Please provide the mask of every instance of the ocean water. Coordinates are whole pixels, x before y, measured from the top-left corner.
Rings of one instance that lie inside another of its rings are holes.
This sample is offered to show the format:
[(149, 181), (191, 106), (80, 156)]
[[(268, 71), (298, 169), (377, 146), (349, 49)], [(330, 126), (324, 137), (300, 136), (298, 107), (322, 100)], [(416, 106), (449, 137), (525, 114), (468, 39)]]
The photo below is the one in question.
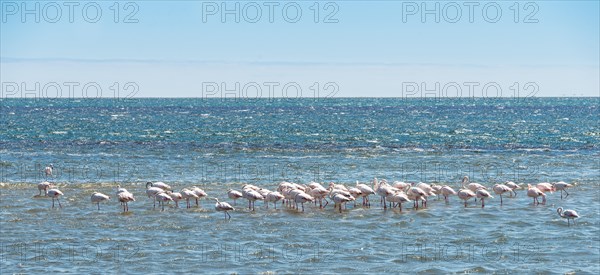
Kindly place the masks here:
[[(262, 100), (180, 99), (124, 99), (72, 100), (0, 99), (0, 269), (2, 274), (50, 272), (155, 273), (301, 273), (474, 273), (567, 273), (598, 274), (600, 270), (600, 99), (596, 98), (458, 99), (266, 99)], [(195, 185), (204, 189), (209, 195), (227, 201), (226, 191), (250, 183), (274, 190), (280, 181), (336, 183), (370, 183), (374, 177), (395, 180), (448, 184), (458, 190), (463, 175), (487, 186), (510, 180), (523, 184), (562, 181), (576, 184), (562, 200), (559, 193), (549, 194), (546, 205), (534, 205), (521, 189), (515, 198), (490, 199), (483, 208), (471, 200), (466, 208), (456, 196), (447, 203), (432, 197), (425, 208), (382, 209), (377, 196), (371, 196), (371, 208), (350, 205), (340, 214), (330, 205), (323, 209), (307, 204), (303, 213), (279, 204), (276, 210), (257, 201), (255, 211), (248, 211), (246, 202), (239, 200), (230, 220), (214, 210), (214, 202), (201, 200), (200, 206), (189, 209), (168, 206), (164, 211), (154, 210), (144, 191), (146, 181), (163, 181), (178, 189)], [(37, 198), (37, 183), (46, 180), (41, 170), (52, 162), (55, 176), (49, 178), (65, 195), (61, 197), (62, 209), (53, 209), (49, 198)], [(118, 184), (135, 194), (129, 213), (122, 213), (113, 195)], [(556, 214), (556, 207), (576, 209), (581, 216), (573, 227)], [(112, 200), (97, 210), (89, 197), (95, 190), (110, 195)]]

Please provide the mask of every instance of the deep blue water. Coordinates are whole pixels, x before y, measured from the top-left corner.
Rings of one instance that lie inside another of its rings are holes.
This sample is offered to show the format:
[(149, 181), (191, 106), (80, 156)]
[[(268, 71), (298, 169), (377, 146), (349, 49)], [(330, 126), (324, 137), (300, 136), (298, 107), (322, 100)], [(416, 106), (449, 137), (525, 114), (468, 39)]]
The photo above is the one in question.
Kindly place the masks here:
[[(186, 99), (68, 100), (0, 99), (0, 199), (2, 246), (0, 264), (8, 273), (46, 270), (86, 272), (102, 269), (112, 272), (145, 272), (147, 268), (184, 272), (203, 270), (212, 273), (299, 273), (320, 272), (369, 273), (422, 271), (437, 272), (595, 272), (600, 271), (600, 189), (600, 98), (456, 99), (288, 99), (256, 100)], [(191, 210), (171, 208), (164, 212), (152, 210), (151, 202), (143, 196), (145, 181), (165, 181), (177, 189), (198, 184), (212, 196), (226, 199), (226, 190), (250, 183), (273, 189), (282, 180), (304, 183), (310, 181), (347, 183), (368, 182), (375, 177), (396, 180), (448, 183), (457, 189), (463, 175), (488, 186), (509, 180), (525, 184), (561, 180), (577, 184), (565, 201), (551, 193), (547, 206), (533, 206), (523, 191), (501, 207), (495, 198), (484, 209), (474, 206), (464, 209), (456, 197), (449, 204), (433, 200), (425, 210), (384, 211), (377, 204), (367, 209), (349, 206), (344, 213), (310, 207), (304, 214), (290, 209), (258, 209), (255, 213), (239, 207), (227, 223), (213, 210), (211, 202), (202, 201), (202, 207)], [(115, 201), (96, 212), (88, 199), (93, 190), (112, 195), (118, 183), (138, 195), (130, 214), (122, 215)], [(36, 184), (45, 179), (40, 171), (51, 162), (55, 167), (54, 181), (65, 193), (63, 210), (50, 210), (50, 200), (32, 198), (37, 192)], [(577, 209), (583, 217), (571, 228), (554, 212), (558, 206)], [(135, 247), (119, 254), (120, 243)], [(93, 256), (78, 251), (92, 248)]]

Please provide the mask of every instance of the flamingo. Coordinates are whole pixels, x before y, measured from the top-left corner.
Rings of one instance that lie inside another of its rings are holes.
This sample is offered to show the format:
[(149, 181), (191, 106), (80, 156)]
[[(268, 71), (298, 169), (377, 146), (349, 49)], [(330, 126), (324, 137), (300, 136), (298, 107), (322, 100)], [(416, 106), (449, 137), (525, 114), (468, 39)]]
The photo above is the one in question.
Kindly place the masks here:
[(54, 208), (54, 200), (56, 199), (58, 203), (60, 208), (62, 208), (62, 207), (59, 200), (59, 196), (63, 195), (63, 193), (59, 190), (55, 188), (48, 190), (47, 195), (52, 198), (52, 208)]
[(365, 184), (360, 184), (357, 180), (356, 184), (356, 188), (360, 189), (361, 193), (362, 191), (363, 205), (370, 206), (369, 195), (374, 194), (375, 194), (375, 192), (372, 188)]
[[(387, 197), (387, 199), (388, 201), (393, 203), (393, 204), (397, 203), (399, 206), (400, 211), (402, 211), (402, 203), (409, 202), (411, 201), (407, 195), (402, 191), (398, 191), (393, 194)], [(395, 205), (392, 206), (395, 207)]]
[(460, 189), (457, 194), (460, 199), (464, 200), (464, 206), (467, 207), (467, 200), (469, 199), (477, 196), (474, 192), (469, 189)]
[(487, 198), (493, 198), (493, 197), (487, 190), (483, 189), (478, 189), (476, 193), (476, 197), (481, 199), (482, 205), (482, 209), (484, 206), (484, 200)]
[(462, 181), (461, 183), (464, 189), (465, 186), (470, 190), (474, 192), (477, 192), (477, 190), (482, 189), (487, 189), (486, 187), (478, 183), (471, 183), (469, 178), (468, 176), (464, 176)]
[(192, 198), (198, 199), (199, 197), (192, 191), (186, 188), (185, 188), (180, 191), (182, 192), (180, 192), (184, 200), (185, 198), (186, 202), (186, 208), (191, 208), (191, 206), (189, 200)]
[(412, 186), (410, 183), (399, 181), (394, 181), (392, 185), (392, 187), (398, 188), (398, 189), (402, 191), (406, 191), (408, 188)]
[(45, 179), (49, 178), (47, 177), (52, 177), (53, 175), (53, 168), (54, 168), (53, 164), (48, 165), (50, 166), (45, 167), (44, 171), (45, 175)]
[(517, 194), (515, 190), (518, 189), (520, 189), (520, 186), (517, 184), (511, 181), (507, 181), (503, 184), (505, 185), (512, 189), (511, 196), (511, 198), (514, 192), (514, 194), (515, 198)]
[(437, 197), (439, 201), (439, 195), (443, 194), (442, 193), (442, 190), (443, 186), (435, 184), (432, 184), (430, 185), (433, 192)]
[(53, 188), (55, 186), (52, 183), (45, 181), (38, 184), (39, 195), (37, 196), (41, 196), (42, 189), (44, 192), (44, 196), (47, 196), (47, 192), (49, 188)]
[(347, 197), (342, 194), (338, 193), (331, 197), (335, 204), (334, 205), (334, 209), (337, 207), (339, 207), (339, 211), (341, 214), (342, 210), (342, 204), (346, 203), (350, 201), (354, 200), (354, 198), (350, 196), (351, 197)]
[(560, 190), (561, 192), (561, 199), (563, 199), (563, 190), (566, 194), (565, 198), (569, 196), (569, 194), (566, 190), (566, 188), (569, 188), (574, 186), (571, 184), (566, 183), (566, 182), (561, 181), (559, 182), (552, 183), (552, 184), (555, 189), (556, 190)]
[(118, 199), (121, 204), (122, 204), (123, 208), (123, 212), (125, 212), (129, 211), (128, 208), (128, 202), (135, 201), (135, 199), (132, 193), (131, 193), (126, 190), (117, 193)]
[[(332, 198), (336, 195), (339, 194), (347, 198), (352, 198), (352, 200), (355, 200), (351, 193), (346, 190), (338, 188), (333, 188), (336, 186), (330, 186), (330, 190), (329, 197)], [(343, 205), (346, 207), (346, 204)]]
[(421, 182), (420, 182), (415, 185), (414, 182), (412, 185), (420, 189), (426, 193), (426, 196), (431, 196), (435, 195), (434, 189), (431, 186), (431, 185)]
[(307, 202), (311, 202), (315, 199), (313, 197), (309, 195), (304, 192), (300, 192), (294, 196), (294, 201), (296, 205), (296, 209), (298, 209), (297, 204), (300, 203), (301, 203), (302, 208), (302, 212), (304, 212), (304, 203)]
[(511, 188), (504, 184), (495, 184), (492, 188), (495, 194), (499, 195), (501, 199), (501, 206), (503, 203), (502, 198), (502, 194), (504, 194), (506, 192), (511, 192), (511, 195), (513, 190)]
[(124, 192), (128, 192), (127, 189), (123, 188), (119, 185), (117, 185), (116, 190), (117, 188), (116, 194), (118, 194)]
[(248, 199), (249, 204), (249, 210), (250, 208), (253, 212), (255, 209), (255, 201), (258, 200), (264, 200), (264, 198), (259, 192), (255, 190), (250, 188), (247, 188), (242, 190), (242, 196), (247, 199)]
[[(348, 190), (352, 197), (357, 198), (362, 197), (363, 194), (361, 190), (355, 187), (350, 187)], [(356, 206), (356, 200), (354, 200), (354, 206)]]
[(215, 210), (217, 211), (221, 211), (225, 212), (225, 219), (229, 218), (230, 219), (232, 218), (228, 212), (229, 211), (234, 211), (235, 209), (229, 203), (225, 202), (219, 202), (218, 198), (212, 198), (216, 201), (215, 206)]
[(561, 207), (560, 207), (556, 210), (560, 217), (565, 218), (566, 218), (568, 222), (568, 226), (570, 226), (570, 224), (569, 220), (572, 219), (574, 222), (574, 226), (575, 224), (575, 219), (580, 217), (576, 211), (568, 209), (563, 211), (563, 208)]
[(555, 188), (551, 183), (545, 182), (541, 182), (543, 183), (539, 183), (535, 186), (541, 191), (544, 192), (548, 192), (552, 193), (557, 190)]
[(449, 186), (448, 185), (444, 185), (441, 189), (440, 191), (441, 193), (444, 197), (446, 202), (448, 202), (448, 196), (452, 195), (456, 195), (457, 193), (456, 191)]
[(233, 204), (236, 205), (236, 200), (242, 197), (242, 193), (236, 190), (230, 189), (229, 188), (227, 195), (228, 193), (228, 197), (233, 200)]
[(160, 188), (164, 190), (165, 191), (170, 191), (172, 190), (171, 186), (168, 185), (163, 182), (148, 182), (146, 183), (147, 187), (149, 184), (150, 186)]
[(373, 182), (374, 186), (373, 188), (377, 194), (381, 197), (381, 199), (383, 202), (384, 209), (387, 209), (386, 198), (387, 196), (391, 195), (396, 192), (395, 191), (400, 189), (395, 189), (387, 184), (387, 181), (383, 180), (379, 183), (378, 179), (374, 178)]
[(159, 201), (159, 203), (162, 207), (162, 211), (164, 211), (164, 203), (169, 201), (173, 201), (173, 200), (170, 195), (164, 192), (156, 194), (155, 198)]
[(418, 201), (421, 200), (421, 204), (426, 207), (427, 197), (428, 194), (424, 191), (418, 187), (410, 187), (407, 191), (406, 193), (409, 199), (413, 200), (414, 201), (414, 205), (413, 206), (418, 209), (419, 206)]
[[(306, 193), (312, 196), (315, 200), (315, 206), (318, 199), (319, 203), (319, 207), (321, 208), (325, 207), (328, 203), (326, 196), (331, 192), (320, 185), (316, 186), (313, 188), (310, 187), (310, 184), (306, 190)], [(325, 200), (325, 206), (323, 206), (322, 201)]]
[(199, 206), (199, 199), (203, 198), (208, 196), (206, 192), (202, 189), (198, 187), (194, 186), (191, 189), (192, 193), (193, 191), (197, 196), (197, 198), (195, 198), (196, 206)]
[(312, 181), (312, 182), (309, 183), (308, 186), (309, 187), (312, 189), (321, 188), (325, 189), (320, 183)]
[(161, 193), (165, 192), (165, 190), (161, 188), (152, 186), (152, 183), (150, 182), (149, 181), (146, 185), (146, 193), (148, 197), (149, 198), (153, 198), (153, 209), (155, 209), (156, 203), (156, 196)]
[(275, 209), (276, 209), (277, 202), (282, 199), (284, 199), (284, 196), (280, 193), (276, 191), (275, 191), (268, 193), (265, 197), (264, 202), (266, 203), (266, 207), (268, 210), (268, 203), (273, 201)]
[(539, 205), (538, 197), (541, 196), (543, 197), (543, 201), (542, 204), (545, 204), (546, 200), (546, 194), (536, 187), (535, 187), (530, 184), (528, 184), (527, 196), (532, 197), (533, 199), (533, 204), (537, 204), (536, 203)]
[(330, 188), (336, 189), (340, 189), (346, 191), (348, 191), (347, 187), (342, 184), (335, 184), (334, 182), (330, 182), (329, 187)]
[(100, 210), (99, 203), (100, 205), (100, 202), (106, 201), (110, 200), (110, 197), (104, 194), (98, 192), (94, 192), (91, 196), (91, 201), (92, 203), (96, 203), (98, 207), (98, 210)]
[(179, 192), (177, 192), (167, 191), (167, 193), (175, 203), (177, 208), (179, 207), (178, 205), (178, 201), (182, 199), (183, 199), (183, 195)]

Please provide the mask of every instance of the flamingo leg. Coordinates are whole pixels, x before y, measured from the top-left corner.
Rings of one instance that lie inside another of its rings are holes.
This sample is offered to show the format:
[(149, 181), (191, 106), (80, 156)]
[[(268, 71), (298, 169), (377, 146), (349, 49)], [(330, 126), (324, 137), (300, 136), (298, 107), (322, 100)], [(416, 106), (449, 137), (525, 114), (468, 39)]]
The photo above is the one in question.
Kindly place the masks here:
[(569, 194), (565, 189), (564, 191), (566, 194), (565, 198), (569, 196)]
[(324, 206), (322, 207), (326, 207), (328, 204), (328, 200), (325, 199), (325, 203), (326, 202)]
[(56, 199), (59, 205), (59, 208), (63, 208), (62, 207), (58, 198)]
[[(383, 201), (384, 209), (387, 209), (387, 205), (386, 202), (385, 197), (381, 197), (383, 198)], [(341, 212), (341, 209), (340, 210)]]
[(52, 208), (56, 207), (54, 205), (54, 196), (52, 199)]
[(500, 194), (501, 202), (501, 206), (503, 203), (502, 194)]
[(100, 210), (99, 203), (100, 202), (97, 203), (98, 209), (99, 210)]
[(303, 203), (301, 203), (302, 207), (302, 212), (304, 212), (304, 207)]

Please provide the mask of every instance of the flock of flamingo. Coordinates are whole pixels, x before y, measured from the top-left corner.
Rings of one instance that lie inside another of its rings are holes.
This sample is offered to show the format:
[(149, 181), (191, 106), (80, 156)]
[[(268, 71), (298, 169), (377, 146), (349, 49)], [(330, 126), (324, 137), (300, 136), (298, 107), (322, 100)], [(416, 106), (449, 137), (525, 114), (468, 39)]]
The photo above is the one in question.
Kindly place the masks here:
[[(468, 176), (464, 176), (461, 183), (462, 188), (457, 191), (447, 185), (429, 184), (421, 182), (415, 183), (396, 181), (390, 184), (384, 179), (380, 180), (374, 178), (372, 187), (368, 185), (357, 182), (355, 186), (347, 186), (331, 182), (327, 188), (316, 182), (311, 182), (306, 185), (284, 181), (279, 184), (276, 191), (270, 190), (249, 184), (244, 184), (241, 191), (229, 189), (227, 193), (228, 198), (236, 205), (236, 200), (242, 198), (248, 200), (248, 208), (254, 212), (256, 200), (262, 200), (267, 209), (272, 202), (276, 210), (279, 201), (289, 207), (304, 212), (304, 204), (312, 202), (320, 208), (324, 208), (329, 204), (330, 200), (334, 202), (334, 209), (342, 213), (342, 208), (346, 209), (346, 203), (353, 202), (356, 207), (356, 200), (361, 198), (363, 207), (370, 207), (369, 195), (376, 195), (381, 197), (380, 203), (384, 209), (398, 207), (402, 212), (402, 204), (412, 202), (415, 209), (419, 209), (419, 200), (422, 207), (426, 207), (428, 198), (432, 196), (443, 196), (445, 202), (449, 203), (449, 197), (455, 195), (464, 202), (464, 206), (467, 207), (467, 201), (472, 198), (481, 200), (481, 208), (485, 207), (485, 200), (493, 198), (491, 191), (500, 197), (500, 204), (503, 204), (503, 194), (507, 193), (512, 197), (517, 195), (516, 190), (522, 188), (518, 184), (508, 181), (503, 184), (495, 184), (490, 190), (484, 185), (470, 181)], [(191, 208), (190, 200), (195, 200), (195, 205), (199, 206), (199, 199), (205, 198), (209, 200), (207, 193), (199, 187), (184, 188), (179, 192), (174, 192), (170, 185), (161, 182), (146, 182), (146, 195), (153, 200), (153, 206), (155, 210), (157, 201), (164, 212), (165, 203), (173, 201), (178, 208), (180, 200), (186, 200), (186, 208)], [(551, 183), (546, 182), (535, 185), (527, 184), (527, 196), (533, 198), (533, 205), (541, 204), (537, 198), (542, 197), (542, 204), (546, 204), (546, 192), (560, 191), (563, 199), (563, 191), (568, 196), (567, 188), (574, 186), (563, 181)], [(45, 195), (52, 198), (52, 207), (55, 208), (54, 199), (61, 206), (59, 198), (64, 194), (52, 184), (46, 181), (38, 184), (39, 196)], [(123, 208), (123, 212), (129, 212), (128, 203), (135, 200), (134, 195), (121, 186), (117, 186), (116, 195)], [(216, 201), (214, 210), (224, 212), (226, 220), (232, 218), (228, 212), (236, 210), (231, 204), (221, 201), (217, 198), (210, 198)], [(575, 210), (565, 210), (561, 207), (556, 210), (561, 218), (566, 218), (570, 227), (570, 220), (574, 220), (580, 217)], [(111, 200), (109, 196), (95, 191), (91, 196), (91, 202), (96, 204), (100, 211), (100, 203)]]

